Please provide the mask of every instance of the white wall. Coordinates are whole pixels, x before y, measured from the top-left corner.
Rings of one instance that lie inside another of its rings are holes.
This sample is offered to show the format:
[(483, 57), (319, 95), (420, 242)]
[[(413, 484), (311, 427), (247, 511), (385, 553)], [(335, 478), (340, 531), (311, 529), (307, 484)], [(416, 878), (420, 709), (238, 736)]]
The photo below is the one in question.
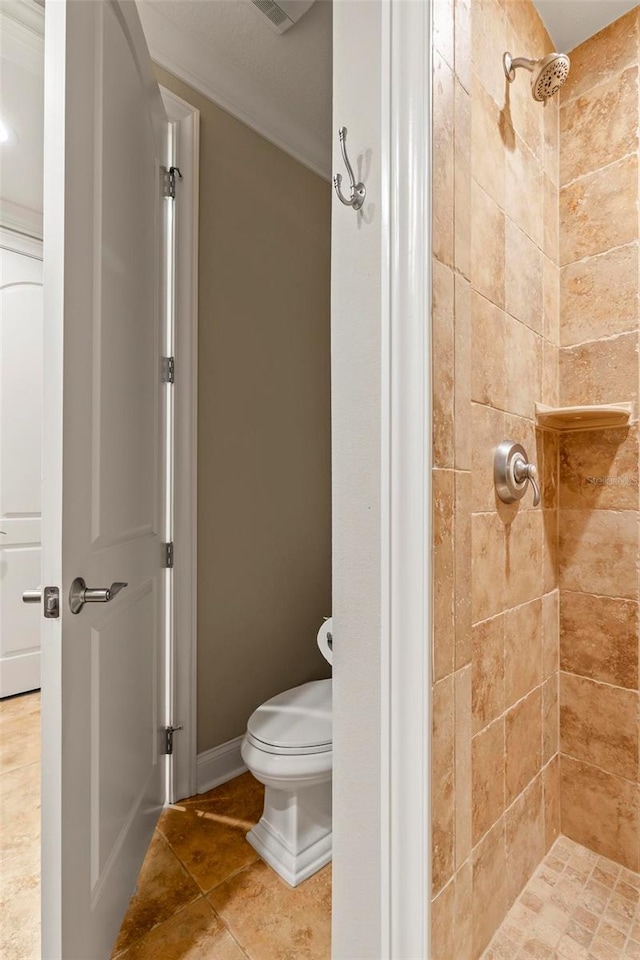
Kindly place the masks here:
[(381, 371), (380, 367), (382, 222), (381, 217), (381, 19), (384, 5), (374, 0), (345, 0), (334, 5), (334, 171), (344, 173), (336, 131), (342, 124), (348, 128), (347, 150), (357, 175), (366, 182), (367, 198), (360, 214), (333, 199), (332, 254), (332, 394), (333, 440), (334, 800), (333, 960), (381, 957), (380, 743), (381, 529), (381, 429)]

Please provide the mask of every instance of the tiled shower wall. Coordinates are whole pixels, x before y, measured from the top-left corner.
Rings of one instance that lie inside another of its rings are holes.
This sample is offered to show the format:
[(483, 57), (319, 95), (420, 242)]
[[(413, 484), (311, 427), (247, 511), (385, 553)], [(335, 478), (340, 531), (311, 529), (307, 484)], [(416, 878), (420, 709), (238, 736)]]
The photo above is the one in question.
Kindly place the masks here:
[[(433, 869), (432, 960), (476, 960), (558, 832), (560, 823), (557, 705), (558, 642), (556, 441), (535, 432), (534, 402), (557, 403), (559, 267), (558, 260), (558, 98), (543, 107), (531, 99), (528, 75), (520, 71), (514, 84), (508, 85), (502, 67), (503, 52), (540, 58), (553, 46), (530, 0), (434, 0), (433, 202), (434, 610), (432, 822)], [(506, 436), (522, 443), (543, 472), (543, 509), (533, 509), (531, 494), (514, 507), (496, 501), (493, 483), (493, 452)]]
[[(562, 833), (637, 871), (640, 865), (638, 761), (639, 546), (638, 421), (631, 428), (564, 435), (561, 442), (560, 479), (560, 694)], [(560, 255), (561, 259), (560, 394), (562, 404), (632, 401), (636, 417), (639, 386), (638, 337), (638, 8), (571, 52), (571, 73), (560, 99)]]

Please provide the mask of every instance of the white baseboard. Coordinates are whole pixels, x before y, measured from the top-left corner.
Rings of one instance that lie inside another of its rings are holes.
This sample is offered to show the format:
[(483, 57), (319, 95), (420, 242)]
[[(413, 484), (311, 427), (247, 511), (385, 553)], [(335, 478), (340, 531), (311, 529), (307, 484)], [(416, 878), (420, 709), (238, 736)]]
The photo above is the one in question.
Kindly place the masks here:
[(242, 759), (240, 750), (243, 737), (241, 736), (198, 755), (197, 760), (197, 792), (201, 794), (246, 772), (247, 768)]

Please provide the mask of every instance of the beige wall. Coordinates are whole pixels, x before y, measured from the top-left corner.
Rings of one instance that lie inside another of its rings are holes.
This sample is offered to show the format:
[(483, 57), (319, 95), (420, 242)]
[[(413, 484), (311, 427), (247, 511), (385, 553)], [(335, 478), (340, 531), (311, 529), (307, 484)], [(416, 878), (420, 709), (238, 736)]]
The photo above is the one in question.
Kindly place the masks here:
[(640, 864), (640, 792), (638, 786), (638, 665), (639, 637), (638, 438), (637, 405), (639, 389), (638, 346), (638, 8), (571, 52), (571, 76), (562, 91), (560, 117), (560, 214), (561, 260), (560, 391), (562, 404), (632, 401), (635, 407), (632, 428), (563, 435), (560, 452), (560, 638), (561, 668), (560, 697), (562, 833), (637, 871)]
[(158, 81), (200, 110), (200, 181), (198, 507), (198, 752), (204, 751), (242, 734), (251, 711), (266, 699), (293, 685), (330, 675), (314, 641), (323, 617), (331, 615), (330, 392), (330, 185), (200, 94), (159, 68)]
[[(540, 58), (553, 46), (530, 0), (434, 0), (433, 306), (434, 388), (434, 577), (435, 631), (433, 657), (433, 960), (476, 960), (559, 831), (558, 682), (557, 506), (555, 485), (557, 442), (535, 431), (535, 401), (557, 402), (558, 340), (558, 102), (534, 103), (524, 71), (509, 86), (502, 69), (503, 51)], [(543, 473), (543, 509), (533, 509), (531, 494), (509, 507), (496, 499), (493, 480), (494, 447), (506, 437), (522, 442)]]

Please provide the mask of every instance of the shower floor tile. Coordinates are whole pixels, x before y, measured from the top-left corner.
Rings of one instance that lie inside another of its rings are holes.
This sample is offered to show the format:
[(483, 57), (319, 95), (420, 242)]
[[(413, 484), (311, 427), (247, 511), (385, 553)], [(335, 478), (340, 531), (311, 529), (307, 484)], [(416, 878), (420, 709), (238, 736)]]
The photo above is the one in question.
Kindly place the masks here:
[(640, 960), (640, 876), (564, 837), (559, 837), (509, 912), (483, 956), (482, 960)]

